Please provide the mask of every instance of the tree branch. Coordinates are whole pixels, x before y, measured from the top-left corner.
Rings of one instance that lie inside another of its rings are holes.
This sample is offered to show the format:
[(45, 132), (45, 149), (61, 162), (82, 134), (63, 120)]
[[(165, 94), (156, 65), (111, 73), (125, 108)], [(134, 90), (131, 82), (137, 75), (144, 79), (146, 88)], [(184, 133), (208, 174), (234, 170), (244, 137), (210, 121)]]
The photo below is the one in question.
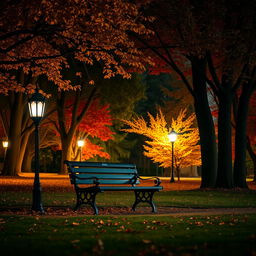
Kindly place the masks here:
[(213, 63), (211, 54), (208, 50), (206, 53), (206, 58), (208, 65), (209, 71), (213, 80), (213, 81), (215, 85), (216, 90), (220, 89), (221, 85), (217, 75), (216, 70)]
[(192, 96), (194, 96), (194, 93), (192, 87), (181, 70), (178, 67), (175, 63), (173, 59), (168, 59), (163, 55), (154, 47), (150, 45), (144, 40), (136, 34), (132, 32), (129, 32), (130, 36), (131, 35), (146, 46), (147, 47), (153, 52), (161, 59), (167, 63), (165, 64), (167, 64), (179, 75), (181, 79), (184, 83), (187, 89), (188, 89)]

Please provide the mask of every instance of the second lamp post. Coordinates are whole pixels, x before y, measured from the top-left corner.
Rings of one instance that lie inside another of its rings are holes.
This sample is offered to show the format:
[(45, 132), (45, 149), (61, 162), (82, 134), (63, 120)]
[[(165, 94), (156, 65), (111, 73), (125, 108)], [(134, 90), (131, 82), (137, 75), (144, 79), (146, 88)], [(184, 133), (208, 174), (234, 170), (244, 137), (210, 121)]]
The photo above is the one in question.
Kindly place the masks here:
[(172, 128), (172, 130), (168, 135), (169, 140), (172, 144), (172, 162), (171, 173), (171, 177), (170, 182), (175, 182), (174, 177), (174, 144), (177, 138), (177, 134)]

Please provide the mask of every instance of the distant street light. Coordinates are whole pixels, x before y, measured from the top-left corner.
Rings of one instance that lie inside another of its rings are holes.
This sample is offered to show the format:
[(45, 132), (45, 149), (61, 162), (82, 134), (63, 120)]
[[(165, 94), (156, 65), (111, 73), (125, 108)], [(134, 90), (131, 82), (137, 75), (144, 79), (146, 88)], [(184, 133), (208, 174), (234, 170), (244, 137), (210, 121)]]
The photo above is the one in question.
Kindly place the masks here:
[(3, 148), (7, 149), (8, 147), (9, 142), (5, 140), (2, 141)]
[(4, 162), (6, 157), (6, 152), (9, 144), (8, 140), (3, 140), (2, 143), (2, 145), (4, 149)]
[(172, 128), (172, 130), (168, 135), (169, 140), (172, 144), (172, 164), (171, 173), (171, 177), (170, 182), (172, 182), (170, 183), (175, 182), (174, 177), (174, 144), (177, 138), (177, 134)]
[(34, 178), (33, 193), (32, 210), (37, 212), (44, 213), (44, 210), (42, 205), (41, 194), (41, 189), (39, 173), (40, 173), (39, 156), (39, 132), (38, 128), (40, 122), (43, 117), (45, 109), (45, 97), (37, 91), (39, 90), (37, 88), (36, 91), (31, 97), (28, 101), (29, 113), (31, 118), (34, 122), (35, 128), (35, 173)]
[(86, 142), (82, 139), (79, 139), (77, 142), (77, 144), (80, 150), (80, 163), (82, 160), (82, 149), (85, 143)]

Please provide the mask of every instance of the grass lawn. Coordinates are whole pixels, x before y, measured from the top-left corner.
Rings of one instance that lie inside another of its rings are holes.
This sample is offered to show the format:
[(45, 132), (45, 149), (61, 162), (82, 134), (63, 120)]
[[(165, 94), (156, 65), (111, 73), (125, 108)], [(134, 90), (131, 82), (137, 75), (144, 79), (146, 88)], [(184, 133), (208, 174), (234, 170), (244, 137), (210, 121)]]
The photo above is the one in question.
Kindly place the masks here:
[[(239, 207), (256, 207), (256, 190), (244, 191), (206, 191), (194, 190), (188, 191), (182, 190), (184, 191), (163, 191), (156, 193), (154, 199), (157, 206), (180, 207), (188, 207), (211, 208), (215, 207), (219, 208), (226, 207), (230, 208)], [(98, 206), (131, 206), (134, 200), (134, 196), (132, 192), (105, 192), (97, 195), (97, 202)], [(4, 207), (31, 206), (31, 192), (1, 191), (0, 196), (0, 207)], [(42, 192), (44, 206), (60, 206), (73, 207), (75, 204), (75, 192)]]
[[(63, 179), (56, 188), (56, 181), (44, 181), (42, 197), (44, 209), (54, 211), (55, 215), (49, 211), (47, 215), (37, 216), (30, 214), (32, 192), (31, 179), (19, 179), (13, 184), (13, 179), (2, 179), (2, 185), (0, 185), (0, 221), (0, 245), (1, 255), (54, 256), (59, 255), (63, 256), (118, 255), (138, 255), (185, 256), (196, 255), (200, 256), (211, 255), (228, 255), (237, 256), (241, 255), (256, 256), (256, 214), (230, 215), (213, 215), (191, 216), (163, 215), (154, 214), (140, 215), (122, 215), (121, 207), (129, 207), (133, 204), (134, 196), (132, 192), (108, 192), (97, 194), (98, 207), (116, 207), (118, 215), (79, 215), (70, 210), (75, 204), (75, 194), (67, 181)], [(155, 202), (158, 207), (231, 208), (239, 208), (256, 207), (256, 190), (234, 190), (230, 191), (220, 190), (184, 190), (189, 182), (182, 184), (182, 190), (166, 190), (155, 194)], [(101, 208), (100, 213), (105, 213)], [(21, 209), (27, 209), (23, 213)]]
[(95, 255), (177, 255), (185, 256), (194, 255), (255, 255), (256, 251), (256, 214), (242, 215), (203, 216), (180, 217), (160, 216), (118, 216), (95, 216), (73, 217), (61, 217), (55, 218), (44, 216), (0, 216), (0, 233), (1, 255), (74, 255), (78, 256)]

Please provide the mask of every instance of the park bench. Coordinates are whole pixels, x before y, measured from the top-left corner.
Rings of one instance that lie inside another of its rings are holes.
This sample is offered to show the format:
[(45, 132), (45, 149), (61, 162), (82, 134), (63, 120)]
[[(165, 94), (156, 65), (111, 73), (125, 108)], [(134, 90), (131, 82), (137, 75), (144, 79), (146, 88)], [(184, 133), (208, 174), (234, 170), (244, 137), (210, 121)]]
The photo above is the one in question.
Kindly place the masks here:
[(76, 210), (83, 204), (90, 205), (93, 209), (95, 214), (98, 215), (98, 209), (96, 203), (96, 196), (99, 192), (110, 191), (134, 191), (135, 195), (135, 201), (131, 209), (135, 211), (137, 205), (142, 202), (147, 203), (151, 206), (153, 212), (157, 212), (156, 207), (153, 201), (153, 196), (155, 192), (163, 189), (162, 186), (159, 186), (161, 182), (159, 178), (155, 177), (144, 179), (145, 180), (154, 178), (154, 186), (137, 186), (143, 178), (139, 176), (135, 165), (131, 164), (113, 163), (86, 162), (70, 161), (65, 161), (69, 171), (70, 181), (74, 186), (77, 198), (75, 209)]

